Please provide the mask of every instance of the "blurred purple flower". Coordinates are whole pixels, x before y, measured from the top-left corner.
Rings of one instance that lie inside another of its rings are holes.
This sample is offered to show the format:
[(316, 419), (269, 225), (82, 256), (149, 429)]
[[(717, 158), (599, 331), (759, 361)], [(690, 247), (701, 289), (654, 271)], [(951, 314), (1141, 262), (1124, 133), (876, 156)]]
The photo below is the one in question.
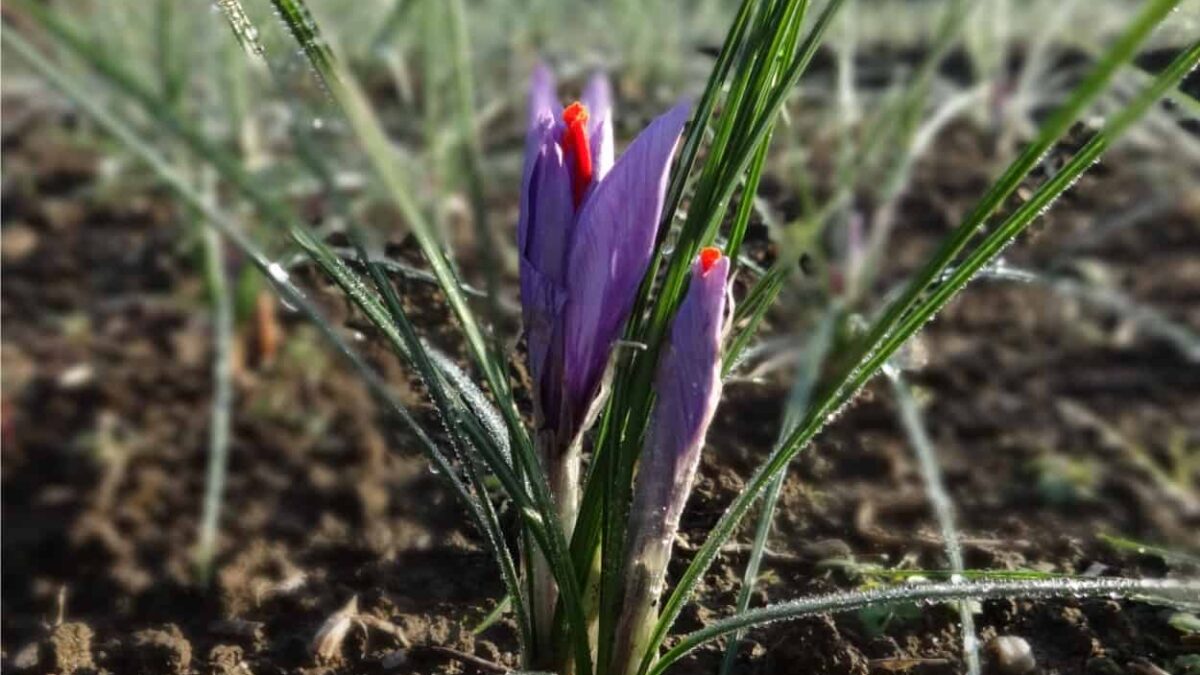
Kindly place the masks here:
[(693, 266), (689, 288), (674, 318), (658, 366), (655, 383), (657, 397), (637, 474), (629, 519), (623, 578), (626, 585), (617, 630), (612, 673), (624, 673), (640, 650), (648, 623), (654, 620), (679, 519), (691, 490), (705, 437), (721, 394), (721, 345), (729, 261), (715, 248), (704, 248)]
[(534, 73), (529, 100), (529, 114), (518, 238), (523, 318), (528, 344), (529, 364), (534, 386), (535, 413), (543, 431), (551, 431), (560, 450), (575, 439), (598, 392), (611, 348), (629, 314), (652, 251), (661, 212), (670, 160), (689, 111), (682, 103), (652, 122), (615, 162), (610, 88), (606, 79), (598, 75), (588, 83), (581, 100), (561, 109), (550, 71), (540, 66)]

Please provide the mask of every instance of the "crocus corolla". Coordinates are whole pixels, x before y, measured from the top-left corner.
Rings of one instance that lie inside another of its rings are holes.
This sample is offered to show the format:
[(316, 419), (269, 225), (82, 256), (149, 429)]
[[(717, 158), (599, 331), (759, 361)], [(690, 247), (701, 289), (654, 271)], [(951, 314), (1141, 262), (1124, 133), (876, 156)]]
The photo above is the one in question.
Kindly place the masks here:
[(607, 80), (597, 75), (587, 86), (580, 100), (560, 108), (551, 74), (541, 66), (534, 74), (529, 101), (529, 118), (518, 237), (522, 308), (539, 436), (549, 435), (555, 452), (564, 452), (584, 429), (586, 417), (596, 399), (613, 344), (622, 330), (651, 256), (662, 209), (670, 161), (689, 110), (681, 103), (653, 121), (615, 162), (611, 97)]

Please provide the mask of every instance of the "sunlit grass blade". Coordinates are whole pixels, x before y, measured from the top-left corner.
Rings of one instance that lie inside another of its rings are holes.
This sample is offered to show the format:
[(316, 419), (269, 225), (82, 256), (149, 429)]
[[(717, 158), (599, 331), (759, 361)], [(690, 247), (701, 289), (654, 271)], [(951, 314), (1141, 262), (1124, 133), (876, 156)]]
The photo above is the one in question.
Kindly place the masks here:
[[(447, 25), (452, 53), (455, 102), (455, 118), (459, 131), (463, 164), (477, 240), (475, 248), (484, 273), (487, 303), (494, 332), (500, 320), (499, 296), (500, 244), (491, 227), (485, 190), (482, 147), (477, 121), (477, 108), (474, 83), (471, 71), (470, 37), (467, 22), (467, 15), (462, 0), (448, 0), (446, 10), (449, 15)], [(503, 353), (498, 334), (493, 333), (493, 352), (498, 355)], [(503, 359), (496, 359), (503, 369)]]
[(1161, 558), (1169, 564), (1190, 566), (1196, 568), (1200, 568), (1200, 556), (1180, 551), (1152, 545), (1126, 538), (1107, 534), (1101, 534), (1097, 537), (1106, 544), (1116, 550), (1141, 555), (1152, 555)]
[[(693, 222), (714, 210), (708, 198), (719, 173), (736, 186), (744, 167), (731, 172), (720, 157), (738, 152), (736, 148), (727, 148), (738, 120), (753, 118), (760, 107), (758, 90), (748, 93), (751, 78), (778, 63), (781, 50), (786, 60), (795, 47), (795, 37), (806, 3), (778, 1), (764, 4), (755, 14), (746, 29), (747, 41), (738, 47), (739, 57), (733, 62), (731, 88), (722, 102), (722, 112), (690, 205), (688, 215), (677, 239), (665, 279), (651, 309), (650, 330), (639, 335), (639, 341), (648, 346), (648, 350), (632, 359), (631, 380), (617, 387), (610, 407), (632, 423), (617, 419), (624, 434), (611, 436), (612, 450), (602, 450), (601, 455), (612, 454), (612, 469), (603, 474), (608, 480), (605, 497), (600, 596), (600, 646), (602, 667), (606, 660), (621, 581), (617, 573), (624, 539), (625, 516), (631, 494), (632, 474), (651, 400), (648, 385), (667, 318), (681, 297), (683, 274), (700, 243)], [(639, 317), (635, 314), (630, 322), (635, 332)], [(654, 275), (655, 262), (647, 276)], [(793, 41), (783, 48), (790, 35)], [(765, 136), (755, 143), (767, 142)]]
[(749, 171), (742, 189), (741, 200), (730, 231), (726, 253), (736, 265), (741, 245), (748, 227), (751, 215), (754, 209), (754, 204), (770, 144), (770, 136), (762, 140), (751, 162)]
[(329, 46), (319, 32), (303, 2), (296, 0), (272, 0), (313, 66), (325, 81), (335, 101), (345, 115), (361, 146), (420, 247), (460, 324), (476, 364), (485, 375), (494, 395), (501, 401), (501, 407), (510, 426), (510, 433), (517, 437), (519, 444), (529, 444), (528, 434), (521, 424), (506, 381), (496, 363), (495, 355), (489, 352), (483, 334), (460, 288), (461, 283), (440, 245), (437, 238), (406, 184), (392, 155), (391, 144), (377, 116), (354, 78), (334, 56)]
[[(953, 262), (946, 250), (960, 251), (980, 225), (978, 220), (991, 213), (995, 206), (986, 206), (1000, 194), (1007, 194), (1007, 188), (994, 187), (910, 285), (908, 292), (885, 314), (860, 347), (818, 399), (807, 420), (784, 443), (776, 448), (719, 520), (664, 605), (653, 644), (660, 644), (705, 570), (709, 567), (740, 521), (773, 478), (817, 432), (845, 406), (891, 355), (947, 302), (976, 273), (1082, 174), (1104, 148), (1193, 67), (1200, 54), (1200, 43), (1182, 53), (1159, 77), (1123, 110), (1061, 170), (1000, 226), (991, 231), (955, 271), (909, 311), (895, 309), (897, 305), (914, 303), (933, 282), (940, 279)], [(1081, 85), (1090, 91), (1089, 96), (1074, 95), (1063, 109), (1075, 110), (1097, 95), (1119, 64), (1131, 56), (1142, 41), (1175, 4), (1172, 0), (1150, 2)], [(1023, 155), (1014, 164), (1005, 175), (1014, 188), (1034, 164)], [(1059, 110), (1047, 124), (1064, 132), (1069, 123)], [(648, 669), (654, 654), (647, 654), (642, 672)], [(952, 244), (969, 231), (960, 245)], [(1054, 139), (1045, 141), (1048, 148)]]
[(906, 81), (903, 90), (887, 105), (882, 106), (866, 120), (864, 136), (850, 147), (850, 162), (839, 169), (838, 182), (844, 187), (853, 185), (863, 169), (887, 149), (906, 146), (908, 137), (915, 131), (938, 68), (949, 51), (958, 41), (971, 10), (981, 4), (960, 0), (948, 2), (941, 15), (926, 53), (910, 80)]
[[(683, 225), (647, 322), (641, 326), (635, 313), (628, 333), (648, 349), (632, 358), (629, 367), (618, 372), (598, 443), (598, 462), (611, 462), (600, 475), (608, 480), (597, 492), (603, 511), (600, 610), (601, 621), (599, 645), (606, 650), (620, 581), (616, 576), (624, 539), (624, 521), (630, 498), (633, 472), (653, 397), (651, 383), (658, 350), (668, 322), (682, 295), (687, 267), (701, 245), (713, 242), (718, 224), (752, 159), (769, 139), (778, 114), (800, 75), (804, 72), (842, 0), (830, 0), (804, 40), (798, 39), (807, 3), (780, 1), (764, 7), (745, 30), (751, 39), (739, 48), (743, 51), (735, 69), (731, 93), (724, 101), (722, 118)], [(647, 276), (656, 275), (658, 255)], [(581, 548), (590, 554), (594, 549), (586, 541)], [(729, 247), (739, 246), (738, 242), (728, 241)]]
[(212, 228), (204, 228), (203, 244), (205, 261), (205, 277), (211, 298), (214, 356), (212, 366), (213, 394), (211, 406), (208, 455), (202, 511), (196, 550), (196, 566), (201, 580), (204, 584), (210, 579), (215, 555), (220, 515), (228, 466), (233, 384), (234, 301), (224, 265), (223, 245), (218, 232)]
[[(914, 394), (898, 368), (884, 366), (884, 371), (891, 383), (898, 407), (902, 425), (916, 454), (928, 497), (938, 524), (950, 569), (956, 575), (963, 571), (964, 563), (954, 516), (954, 507), (944, 483), (941, 470), (932, 442), (929, 438)], [(975, 632), (974, 617), (968, 603), (958, 603), (962, 649), (969, 675), (977, 675), (980, 671), (978, 644)]]
[(253, 22), (248, 16), (240, 0), (216, 0), (216, 4), (228, 21), (236, 40), (250, 57), (261, 59), (264, 55), (264, 49), (259, 38), (259, 33)]
[(1014, 580), (1074, 579), (1081, 580), (1093, 579), (1096, 577), (1077, 574), (1057, 573), (1023, 569), (1012, 570), (968, 569), (957, 571), (938, 569), (891, 569), (872, 567), (857, 571), (865, 578), (892, 581), (922, 581), (936, 580), (952, 581), (956, 576), (962, 579), (979, 581)]
[(316, 23), (304, 2), (287, 0), (271, 0), (274, 9), (320, 78), (329, 86), (336, 84), (338, 74), (334, 67), (334, 56), (330, 47), (319, 31)]
[(1135, 325), (1146, 334), (1162, 340), (1174, 347), (1184, 358), (1194, 363), (1200, 363), (1200, 336), (1188, 326), (1172, 320), (1153, 307), (1143, 304), (1114, 289), (1095, 286), (1068, 278), (1040, 273), (1007, 265), (994, 265), (986, 268), (980, 273), (981, 278), (1039, 285), (1065, 298), (1073, 299), (1112, 314)]
[[(672, 173), (664, 204), (663, 223), (659, 230), (659, 248), (671, 230), (670, 226), (674, 220), (702, 143), (708, 131), (713, 112), (738, 54), (743, 48), (743, 40), (759, 3), (754, 0), (742, 0), (709, 76), (706, 86), (698, 103), (680, 150), (679, 158)], [(648, 291), (648, 285), (644, 284), (642, 291), (643, 297)], [(648, 274), (647, 278), (652, 279), (654, 274)]]
[(1096, 64), (1063, 105), (1059, 107), (1041, 127), (1037, 136), (995, 181), (953, 234), (944, 241), (937, 252), (916, 275), (899, 300), (891, 305), (862, 341), (859, 358), (889, 330), (895, 327), (898, 317), (905, 314), (979, 231), (1051, 148), (1069, 129), (1071, 125), (1100, 94), (1120, 66), (1131, 58), (1137, 47), (1179, 1), (1177, 0), (1154, 0), (1145, 4), (1131, 25)]
[[(696, 202), (689, 209), (689, 215), (679, 238), (644, 337), (653, 346), (659, 339), (681, 295), (688, 263), (701, 246), (710, 244), (735, 190), (741, 182), (738, 178), (746, 171), (764, 139), (768, 139), (773, 129), (776, 116), (815, 54), (828, 28), (844, 0), (830, 0), (824, 8), (784, 69), (773, 80), (773, 85), (760, 94), (765, 100), (744, 103), (755, 113), (742, 119), (747, 128), (734, 137), (736, 146), (722, 151), (721, 172), (711, 169), (713, 177), (708, 184), (697, 186)], [(729, 240), (729, 247), (740, 247), (740, 242)]]
[[(357, 235), (352, 234), (360, 257), (398, 326), (408, 348), (407, 355), (429, 390), (437, 408), (450, 418), (445, 421), (456, 446), (465, 449), (469, 441), (464, 429), (466, 416), (459, 402), (453, 400), (446, 388), (442, 373), (434, 364), (403, 309), (402, 304), (391, 283), (378, 264), (371, 263)], [(515, 611), (522, 647), (532, 644), (532, 628), (525, 610), (525, 600), (516, 566), (505, 542), (505, 536), (493, 505), (487, 493), (484, 477), (480, 470), (478, 456), (460, 451), (460, 460), (464, 465), (471, 485), (479, 499), (486, 529), (484, 533), (497, 560), (508, 597), (516, 599)], [(530, 654), (524, 647), (520, 652), (525, 659)]]
[(506, 614), (512, 609), (512, 595), (506, 595), (474, 626), (471, 629), (471, 634), (478, 636), (497, 623)]
[(420, 0), (392, 0), (392, 5), (385, 18), (380, 24), (379, 30), (370, 41), (369, 52), (380, 52), (392, 42), (395, 35), (400, 30), (409, 14)]
[[(626, 338), (633, 338), (637, 332), (634, 327), (645, 312), (662, 257), (662, 249), (669, 235), (693, 166), (708, 130), (712, 115), (738, 53), (743, 49), (743, 40), (758, 5), (754, 0), (742, 0), (709, 76), (706, 86), (688, 124), (667, 190), (655, 253), (640, 287), (626, 330)], [(579, 576), (586, 580), (601, 539), (603, 508), (607, 490), (611, 487), (605, 479), (612, 474), (613, 452), (601, 452), (612, 437), (605, 432), (622, 396), (621, 385), (619, 381), (600, 422), (596, 445), (597, 453), (587, 479), (571, 543), (572, 555)]]
[(979, 601), (1013, 598), (1040, 599), (1069, 598), (1109, 598), (1115, 595), (1129, 598), (1170, 604), (1195, 598), (1200, 591), (1200, 581), (1187, 581), (1144, 579), (1101, 578), (1088, 580), (1058, 579), (1018, 580), (925, 584), (915, 584), (885, 589), (845, 592), (800, 599), (745, 612), (713, 623), (684, 637), (664, 655), (649, 671), (650, 675), (663, 674), (682, 657), (706, 643), (722, 636), (752, 627), (829, 613), (845, 612), (882, 605), (900, 603), (933, 603), (974, 600)]

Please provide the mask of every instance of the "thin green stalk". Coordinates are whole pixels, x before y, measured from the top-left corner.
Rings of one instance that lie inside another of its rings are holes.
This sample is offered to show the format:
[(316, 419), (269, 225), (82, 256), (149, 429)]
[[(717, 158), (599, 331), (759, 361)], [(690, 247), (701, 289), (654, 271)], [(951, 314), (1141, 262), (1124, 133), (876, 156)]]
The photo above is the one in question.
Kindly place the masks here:
[[(270, 224), (282, 227), (291, 237), (347, 294), (383, 332), (391, 344), (403, 343), (382, 303), (323, 242), (316, 238), (287, 206), (262, 190), (257, 183), (234, 158), (186, 124), (126, 72), (67, 28), (41, 6), (21, 0), (13, 1), (35, 18), (62, 44), (84, 59), (115, 88), (139, 104), (159, 125), (179, 138), (194, 152), (208, 162), (258, 209)], [(522, 493), (513, 496), (520, 499)]]
[(213, 396), (211, 404), (206, 484), (196, 554), (196, 565), (202, 584), (210, 580), (215, 554), (219, 520), (226, 479), (230, 439), (230, 412), (233, 404), (232, 361), (232, 345), (234, 337), (234, 304), (225, 269), (222, 243), (218, 232), (211, 228), (204, 228), (202, 238), (205, 262), (205, 273), (212, 309), (214, 355), (212, 365)]
[[(408, 355), (428, 388), (438, 410), (452, 414), (455, 418), (447, 425), (456, 448), (467, 448), (468, 441), (459, 430), (464, 428), (466, 415), (460, 403), (448, 393), (441, 371), (435, 367), (407, 316), (393, 287), (380, 266), (370, 261), (356, 233), (354, 239), (361, 261), (367, 267), (372, 279), (382, 295), (408, 346)], [(522, 647), (532, 646), (532, 629), (530, 621), (524, 610), (524, 599), (516, 567), (506, 545), (503, 531), (493, 505), (488, 497), (484, 476), (480, 470), (478, 456), (460, 452), (460, 461), (465, 465), (470, 483), (479, 499), (486, 529), (484, 533), (496, 555), (508, 596), (516, 598), (516, 615)], [(523, 666), (528, 667), (529, 649), (521, 648)]]
[(1066, 133), (1076, 118), (1098, 97), (1117, 69), (1132, 56), (1138, 46), (1167, 15), (1179, 0), (1150, 0), (1114, 45), (1107, 51), (1063, 105), (1056, 110), (1039, 131), (1037, 138), (1019, 155), (993, 184), (960, 226), (943, 243), (935, 255), (930, 258), (898, 301), (892, 304), (864, 339), (855, 360), (865, 356), (870, 347), (885, 336), (885, 332), (894, 327), (899, 317), (907, 312), (929, 286), (986, 224), (990, 217), (1017, 188), (1028, 173), (1037, 165), (1058, 139)]
[[(726, 97), (714, 140), (709, 149), (710, 156), (701, 173), (695, 195), (668, 268), (667, 279), (652, 308), (652, 329), (658, 326), (658, 319), (666, 316), (677, 302), (682, 289), (682, 273), (700, 245), (692, 224), (706, 208), (705, 194), (710, 193), (728, 143), (733, 134), (738, 119), (753, 115), (758, 103), (748, 99), (750, 83), (758, 72), (753, 65), (773, 60), (792, 24), (796, 22), (806, 3), (781, 1), (760, 10), (750, 34), (750, 41), (736, 70), (730, 94)], [(601, 668), (607, 665), (622, 584), (618, 573), (625, 536), (624, 528), (631, 491), (633, 469), (640, 446), (646, 418), (636, 411), (648, 411), (653, 398), (649, 384), (661, 337), (661, 330), (656, 330), (641, 340), (650, 347), (645, 357), (634, 356), (633, 376), (638, 384), (629, 389), (618, 388), (612, 405), (626, 404), (625, 392), (632, 391), (635, 398), (623, 414), (630, 422), (622, 434), (613, 436), (615, 452), (612, 470), (606, 472), (608, 487), (605, 498), (600, 595), (600, 612), (599, 643)], [(728, 180), (736, 186), (744, 166), (729, 175)], [(672, 285), (673, 274), (678, 276), (678, 283)], [(777, 23), (785, 17), (788, 21), (783, 25)]]
[(236, 40), (246, 53), (253, 58), (262, 58), (265, 53), (259, 38), (259, 34), (257, 29), (249, 18), (240, 0), (216, 0), (217, 5), (229, 23)]
[(395, 34), (399, 31), (412, 8), (417, 4), (418, 0), (393, 0), (392, 5), (375, 36), (370, 41), (370, 52), (377, 53), (381, 51), (391, 43)]
[[(950, 569), (959, 578), (965, 568), (954, 515), (954, 506), (945, 485), (933, 445), (926, 430), (915, 396), (898, 368), (885, 366), (884, 371), (892, 385), (904, 430), (915, 452), (931, 506), (938, 523)], [(959, 612), (962, 649), (969, 675), (978, 675), (981, 669), (973, 614), (970, 603), (962, 602), (956, 604)]]
[[(763, 91), (754, 91), (755, 101), (725, 101), (727, 120), (742, 109), (750, 131), (735, 135), (739, 144), (724, 156), (726, 182), (721, 184), (700, 180), (693, 202), (647, 324), (630, 327), (638, 341), (649, 346), (645, 354), (634, 356), (631, 366), (615, 378), (617, 384), (601, 429), (601, 442), (613, 446), (600, 452), (598, 461), (612, 461), (611, 467), (605, 467), (606, 487), (601, 493), (604, 514), (601, 577), (601, 648), (609, 646), (606, 617), (615, 614), (609, 606), (617, 601), (619, 580), (613, 572), (619, 568), (624, 531), (624, 515), (628, 508), (633, 471), (653, 398), (651, 383), (658, 348), (668, 320), (683, 292), (684, 272), (699, 246), (715, 237), (714, 228), (760, 144), (768, 141), (777, 113), (810, 61), (829, 23), (843, 0), (830, 0), (803, 42), (796, 46), (804, 2), (776, 6), (776, 12), (764, 12), (762, 22), (776, 16), (789, 16), (791, 21), (775, 26), (778, 35), (786, 36), (791, 43), (783, 46), (783, 37), (765, 44), (760, 40), (755, 42), (758, 52), (746, 53), (742, 67), (750, 67), (756, 58), (775, 59), (781, 52), (792, 56), (777, 78), (770, 76), (770, 70), (760, 71), (760, 82), (773, 81), (774, 86)], [(652, 263), (647, 279), (654, 276), (657, 263)], [(739, 95), (747, 90), (736, 87), (731, 91)], [(715, 196), (703, 197), (705, 191)]]
[[(742, 0), (713, 67), (684, 137), (667, 190), (653, 258), (640, 286), (625, 334), (626, 339), (635, 339), (639, 321), (648, 303), (662, 257), (663, 247), (670, 233), (687, 183), (718, 99), (735, 59), (743, 47), (743, 40), (758, 4), (755, 0)], [(598, 424), (594, 454), (571, 543), (572, 555), (578, 576), (586, 583), (591, 572), (603, 530), (602, 514), (606, 512), (607, 495), (610, 487), (607, 477), (613, 475), (614, 453), (605, 451), (610, 437), (610, 423), (619, 403), (623, 398), (624, 382), (618, 381)]]
[(477, 239), (476, 248), (484, 273), (489, 315), (493, 328), (493, 356), (499, 364), (504, 365), (503, 350), (496, 330), (502, 317), (499, 305), (500, 244), (490, 224), (484, 181), (482, 145), (479, 131), (475, 87), (471, 71), (470, 35), (462, 0), (450, 0), (447, 4), (449, 16), (448, 24), (452, 47), (455, 85), (456, 121), (459, 128), (460, 142)]
[(761, 179), (768, 149), (770, 145), (769, 137), (760, 142), (757, 152), (751, 162), (750, 169), (744, 184), (740, 203), (730, 233), (726, 254), (736, 263), (747, 228), (757, 195), (757, 189)]
[[(664, 203), (663, 220), (659, 229), (659, 241), (656, 247), (656, 256), (661, 250), (662, 243), (669, 233), (699, 150), (707, 132), (712, 115), (731, 68), (743, 46), (743, 38), (760, 3), (753, 0), (742, 0), (710, 75), (682, 145), (676, 167), (672, 173)], [(644, 285), (640, 295), (645, 296), (648, 292), (648, 287)]]
[(982, 279), (1012, 281), (1025, 284), (1035, 284), (1063, 297), (1072, 299), (1112, 314), (1135, 325), (1147, 335), (1151, 335), (1168, 343), (1186, 359), (1194, 363), (1200, 363), (1200, 336), (1188, 326), (1174, 321), (1153, 307), (1145, 305), (1114, 289), (1091, 285), (1053, 274), (1044, 274), (1007, 265), (996, 265), (986, 268), (981, 274)]

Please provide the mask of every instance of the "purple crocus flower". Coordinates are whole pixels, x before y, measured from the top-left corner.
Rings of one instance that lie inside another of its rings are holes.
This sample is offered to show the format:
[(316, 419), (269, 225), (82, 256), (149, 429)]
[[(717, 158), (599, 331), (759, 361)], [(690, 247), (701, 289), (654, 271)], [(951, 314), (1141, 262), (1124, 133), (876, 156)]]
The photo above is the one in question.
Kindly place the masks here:
[[(565, 536), (572, 534), (579, 498), (580, 438), (600, 391), (611, 349), (627, 319), (651, 255), (662, 210), (669, 164), (688, 113), (687, 105), (680, 104), (652, 122), (615, 161), (611, 96), (606, 78), (596, 76), (586, 87), (581, 100), (560, 108), (551, 73), (541, 66), (535, 71), (529, 98), (529, 118), (518, 232), (522, 310), (533, 389), (537, 447)], [(544, 558), (532, 551), (528, 559), (533, 582), (530, 601), (538, 643), (551, 644), (557, 590)]]
[(705, 437), (721, 394), (721, 345), (729, 261), (716, 248), (705, 248), (693, 267), (689, 288), (675, 316), (659, 362), (655, 384), (657, 397), (637, 474), (626, 539), (623, 598), (610, 672), (621, 675), (638, 667), (636, 660), (654, 620), (679, 519), (691, 490)]
[(669, 163), (689, 109), (681, 103), (652, 122), (615, 162), (611, 97), (607, 80), (597, 75), (586, 87), (581, 100), (561, 109), (551, 74), (544, 66), (535, 70), (529, 101), (529, 119), (518, 238), (520, 253), (521, 299), (540, 436), (550, 433), (559, 452), (574, 442), (598, 393), (610, 351), (630, 311), (653, 248), (662, 209)]

